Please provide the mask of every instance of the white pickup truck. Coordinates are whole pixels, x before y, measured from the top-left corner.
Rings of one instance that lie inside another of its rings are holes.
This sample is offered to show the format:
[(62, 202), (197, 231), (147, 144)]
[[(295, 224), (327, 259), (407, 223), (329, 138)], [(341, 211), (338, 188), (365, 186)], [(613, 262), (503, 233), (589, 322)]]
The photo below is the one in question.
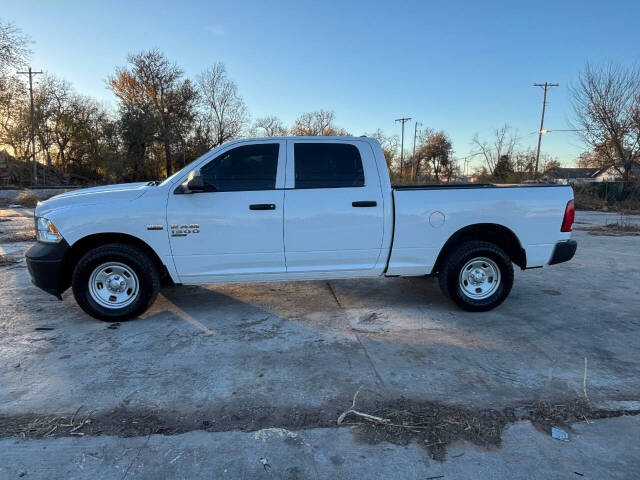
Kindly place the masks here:
[(70, 191), (38, 204), (34, 214), (38, 242), (25, 254), (33, 284), (58, 297), (71, 285), (77, 303), (88, 314), (105, 321), (116, 321), (140, 315), (155, 301), (161, 283), (196, 284), (334, 279), (359, 277), (438, 275), (441, 290), (465, 310), (484, 311), (499, 305), (509, 294), (514, 278), (512, 263), (526, 270), (571, 260), (578, 245), (570, 236), (574, 213), (572, 188), (547, 185), (507, 186), (482, 185), (392, 186), (383, 153), (377, 141), (366, 137), (276, 137), (233, 141), (212, 150), (162, 182), (126, 184)]

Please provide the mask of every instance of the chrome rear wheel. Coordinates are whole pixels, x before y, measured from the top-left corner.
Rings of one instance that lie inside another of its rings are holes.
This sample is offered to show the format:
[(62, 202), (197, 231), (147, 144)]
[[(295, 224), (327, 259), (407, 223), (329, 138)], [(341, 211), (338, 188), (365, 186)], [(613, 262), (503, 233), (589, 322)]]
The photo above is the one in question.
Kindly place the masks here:
[(500, 269), (494, 261), (485, 257), (477, 257), (467, 261), (460, 271), (459, 278), (459, 286), (462, 293), (469, 298), (476, 300), (480, 300), (490, 297), (498, 288), (500, 284)]
[(477, 240), (471, 240), (462, 243), (450, 249), (442, 261), (439, 270), (439, 281), (442, 292), (449, 297), (464, 310), (477, 312), (490, 310), (500, 304), (508, 295), (513, 285), (514, 275), (511, 259), (501, 247), (489, 242)]

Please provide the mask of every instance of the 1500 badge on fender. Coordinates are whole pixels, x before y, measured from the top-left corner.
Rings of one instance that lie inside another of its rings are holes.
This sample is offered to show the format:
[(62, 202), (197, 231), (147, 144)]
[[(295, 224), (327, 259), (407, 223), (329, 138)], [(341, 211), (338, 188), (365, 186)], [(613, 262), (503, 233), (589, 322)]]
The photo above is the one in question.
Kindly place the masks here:
[(199, 233), (199, 224), (179, 225), (175, 224), (170, 226), (171, 236), (175, 237), (182, 236), (186, 236), (189, 234), (195, 234)]

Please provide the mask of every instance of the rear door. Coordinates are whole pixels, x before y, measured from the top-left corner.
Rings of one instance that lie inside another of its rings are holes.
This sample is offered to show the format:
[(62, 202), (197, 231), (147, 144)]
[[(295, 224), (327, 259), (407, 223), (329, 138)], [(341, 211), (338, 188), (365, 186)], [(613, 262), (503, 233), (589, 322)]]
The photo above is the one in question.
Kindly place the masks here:
[(228, 281), (230, 277), (257, 276), (285, 272), (283, 240), (283, 221), (285, 141), (258, 141), (247, 144), (233, 145), (200, 167), (200, 173), (206, 183), (206, 191), (188, 194), (171, 192), (168, 199), (167, 212), (171, 247), (177, 271), (184, 283), (212, 283), (218, 281)]
[(373, 270), (381, 253), (384, 223), (382, 194), (372, 149), (366, 142), (319, 139), (292, 139), (287, 141), (287, 166), (285, 200), (284, 237), (287, 272), (364, 272)]

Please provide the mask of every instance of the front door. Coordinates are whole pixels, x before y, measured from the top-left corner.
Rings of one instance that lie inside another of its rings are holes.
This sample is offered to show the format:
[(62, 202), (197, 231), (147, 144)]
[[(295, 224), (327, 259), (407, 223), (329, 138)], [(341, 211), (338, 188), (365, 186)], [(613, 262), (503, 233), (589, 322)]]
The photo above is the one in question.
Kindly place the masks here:
[(196, 193), (170, 193), (167, 208), (167, 218), (171, 247), (176, 269), (183, 283), (213, 283), (219, 280), (229, 281), (230, 277), (257, 276), (264, 274), (282, 273), (286, 271), (283, 244), (283, 222), (285, 141), (255, 141), (247, 144), (233, 145), (199, 168), (205, 183), (205, 191)]

